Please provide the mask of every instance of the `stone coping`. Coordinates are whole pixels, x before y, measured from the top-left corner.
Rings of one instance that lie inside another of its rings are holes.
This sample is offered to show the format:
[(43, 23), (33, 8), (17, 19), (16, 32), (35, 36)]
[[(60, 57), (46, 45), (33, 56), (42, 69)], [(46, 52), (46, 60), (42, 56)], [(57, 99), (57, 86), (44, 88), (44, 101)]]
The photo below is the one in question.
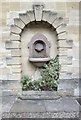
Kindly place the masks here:
[(23, 91), (21, 96), (19, 96), (19, 98), (24, 100), (27, 99), (45, 99), (43, 100), (47, 99), (51, 100), (56, 99), (58, 99), (62, 96), (56, 91)]
[(18, 97), (21, 99), (50, 99), (48, 100), (58, 99), (65, 96), (72, 97), (74, 97), (73, 92), (66, 90), (68, 91), (60, 91), (62, 90), (58, 91), (60, 90), (56, 91), (35, 91), (32, 90), (28, 91), (22, 91), (21, 95)]

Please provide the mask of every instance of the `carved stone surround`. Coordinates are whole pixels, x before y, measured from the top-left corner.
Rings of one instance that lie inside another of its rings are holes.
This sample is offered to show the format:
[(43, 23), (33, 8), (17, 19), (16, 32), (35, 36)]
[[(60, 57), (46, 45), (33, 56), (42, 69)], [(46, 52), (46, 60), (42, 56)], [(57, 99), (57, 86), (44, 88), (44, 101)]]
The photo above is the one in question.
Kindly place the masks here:
[(67, 51), (70, 49), (72, 49), (72, 46), (73, 40), (69, 40), (67, 37), (67, 33), (66, 28), (67, 30), (67, 25), (64, 21), (66, 20), (61, 16), (61, 14), (55, 11), (47, 10), (45, 9), (43, 5), (33, 5), (33, 9), (25, 11), (12, 11), (8, 13), (7, 24), (8, 25), (10, 26), (10, 30), (6, 33), (7, 32), (3, 33), (6, 35), (6, 40), (5, 44), (7, 51), (10, 51), (11, 55), (12, 56), (7, 56), (6, 59), (7, 66), (11, 67), (12, 71), (12, 73), (8, 73), (7, 78), (7, 80), (20, 80), (21, 78), (21, 60), (21, 36), (22, 32), (26, 25), (27, 26), (30, 22), (30, 25), (33, 21), (37, 22), (41, 22), (42, 21), (46, 22), (51, 25), (50, 26), (54, 27), (54, 30), (56, 30), (58, 38), (58, 46), (57, 48), (59, 52), (59, 61), (61, 65), (62, 63), (62, 68), (60, 72), (60, 79), (71, 79), (72, 73), (71, 69), (70, 69), (72, 65), (72, 56), (68, 56)]

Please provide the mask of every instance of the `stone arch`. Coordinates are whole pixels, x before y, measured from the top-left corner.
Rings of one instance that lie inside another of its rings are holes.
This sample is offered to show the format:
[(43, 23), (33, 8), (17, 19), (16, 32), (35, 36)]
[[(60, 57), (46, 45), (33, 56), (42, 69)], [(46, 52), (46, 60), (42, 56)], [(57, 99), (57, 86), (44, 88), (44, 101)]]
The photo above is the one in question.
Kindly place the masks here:
[[(59, 61), (60, 63), (65, 65), (66, 67), (71, 64), (71, 60), (67, 60), (67, 49), (72, 48), (72, 45), (67, 43), (72, 42), (67, 40), (67, 36), (65, 35), (67, 35), (66, 28), (67, 24), (64, 21), (63, 17), (57, 12), (49, 10), (45, 10), (43, 5), (33, 5), (33, 9), (21, 12), (19, 11), (20, 12), (15, 11), (17, 12), (12, 12), (10, 13), (11, 17), (10, 15), (11, 20), (8, 21), (8, 23), (10, 27), (10, 41), (8, 42), (6, 42), (6, 48), (10, 50), (11, 50), (11, 56), (10, 60), (7, 61), (7, 65), (16, 65), (16, 68), (19, 68), (18, 70), (16, 69), (17, 73), (15, 78), (11, 77), (12, 78), (7, 78), (13, 80), (13, 79), (17, 80), (19, 79), (20, 81), (21, 75), (21, 56), (20, 52), (21, 48), (20, 42), (21, 44), (21, 35), (23, 30), (28, 24), (33, 22), (33, 21), (37, 22), (41, 22), (42, 21), (46, 22), (50, 24), (50, 26), (54, 27), (54, 30), (56, 30), (58, 38), (58, 45), (59, 57)], [(65, 74), (69, 72), (66, 70), (64, 70), (65, 68), (61, 71), (61, 73)], [(13, 50), (14, 48), (15, 52)], [(15, 74), (15, 71), (14, 72)], [(61, 77), (60, 78), (61, 80)]]

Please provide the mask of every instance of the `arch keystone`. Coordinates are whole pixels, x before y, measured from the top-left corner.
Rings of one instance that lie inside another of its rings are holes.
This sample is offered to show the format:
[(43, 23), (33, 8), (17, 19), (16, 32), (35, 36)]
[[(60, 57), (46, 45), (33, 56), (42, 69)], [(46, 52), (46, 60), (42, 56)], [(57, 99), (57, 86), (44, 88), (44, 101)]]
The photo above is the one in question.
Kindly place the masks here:
[(42, 19), (42, 13), (44, 6), (45, 5), (33, 5), (34, 12), (35, 16), (35, 20), (37, 21), (41, 21)]

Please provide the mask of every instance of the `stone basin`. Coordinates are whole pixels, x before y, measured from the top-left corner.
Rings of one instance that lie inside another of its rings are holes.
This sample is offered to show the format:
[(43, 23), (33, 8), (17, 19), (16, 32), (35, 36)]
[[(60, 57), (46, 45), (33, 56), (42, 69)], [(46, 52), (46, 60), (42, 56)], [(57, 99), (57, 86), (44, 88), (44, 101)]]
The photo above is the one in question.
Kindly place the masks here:
[(49, 61), (50, 61), (50, 57), (46, 57), (48, 58), (29, 58), (29, 61), (33, 63), (34, 65), (39, 67), (43, 66), (43, 64)]

